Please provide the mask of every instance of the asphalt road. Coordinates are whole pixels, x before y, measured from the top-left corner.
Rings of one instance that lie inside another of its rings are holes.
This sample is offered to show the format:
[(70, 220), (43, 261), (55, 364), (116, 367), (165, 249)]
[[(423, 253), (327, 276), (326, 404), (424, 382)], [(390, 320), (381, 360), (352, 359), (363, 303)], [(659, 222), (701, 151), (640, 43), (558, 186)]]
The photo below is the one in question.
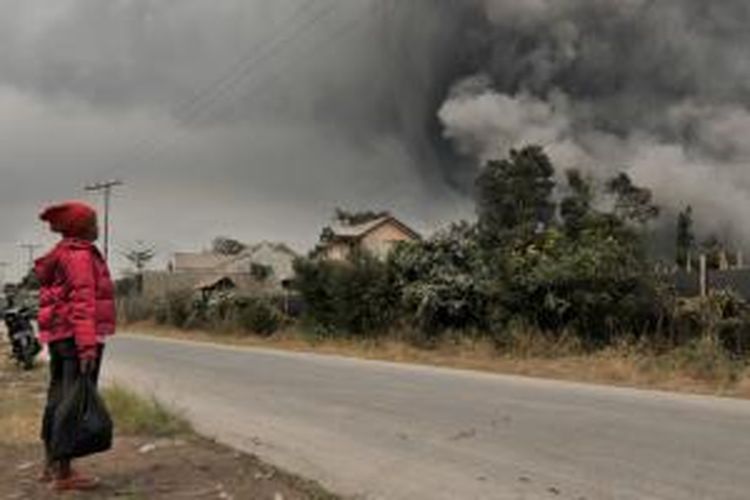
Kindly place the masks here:
[(110, 343), (105, 374), (182, 409), (201, 432), (295, 472), (318, 480), (336, 492), (368, 498), (399, 499), (664, 499), (687, 500), (696, 499), (747, 500), (750, 496), (750, 402), (583, 385), (307, 354), (207, 346), (198, 344), (121, 336)]

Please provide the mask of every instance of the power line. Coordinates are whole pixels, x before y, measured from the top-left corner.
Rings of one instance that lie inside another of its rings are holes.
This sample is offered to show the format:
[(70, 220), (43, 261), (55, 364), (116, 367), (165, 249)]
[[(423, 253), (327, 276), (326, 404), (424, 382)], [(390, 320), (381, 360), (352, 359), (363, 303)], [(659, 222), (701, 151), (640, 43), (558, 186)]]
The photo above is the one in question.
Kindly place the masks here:
[[(272, 39), (263, 41), (252, 46), (251, 49), (218, 78), (201, 90), (195, 92), (180, 104), (171, 113), (184, 124), (189, 125), (202, 110), (206, 104), (233, 87), (240, 81), (245, 78), (258, 63), (262, 62), (266, 55), (265, 51), (272, 49), (280, 42), (283, 35), (297, 21), (299, 17), (322, 0), (309, 0), (294, 11), (292, 15), (279, 25), (280, 29)], [(318, 12), (292, 30), (293, 35), (302, 28), (319, 21), (323, 15), (329, 15), (338, 5), (330, 5), (327, 9)], [(136, 157), (143, 156), (148, 157), (159, 145), (158, 141), (147, 139), (141, 142), (141, 152), (136, 151), (132, 156)]]
[(191, 114), (181, 123), (189, 125), (196, 119), (200, 117), (200, 114), (204, 108), (209, 107), (215, 103), (225, 95), (233, 90), (254, 71), (257, 65), (267, 60), (281, 52), (281, 50), (312, 29), (324, 19), (334, 13), (341, 5), (335, 4), (319, 11), (292, 31), (288, 37), (273, 41), (269, 44), (267, 52), (258, 54), (254, 61), (242, 71), (224, 85), (218, 88), (212, 95), (208, 95), (202, 102), (197, 103), (196, 108), (191, 111)]
[[(196, 92), (179, 107), (184, 109), (187, 114), (192, 107), (216, 90), (227, 84), (232, 82), (239, 74), (240, 78), (244, 72), (247, 65), (255, 62), (259, 52), (265, 48), (264, 46), (269, 46), (273, 44), (274, 40), (266, 40), (254, 47), (243, 56), (222, 75), (211, 84), (205, 88)], [(302, 14), (321, 0), (310, 0), (298, 7), (293, 13), (285, 22), (281, 23), (282, 26), (294, 22)], [(172, 113), (179, 118), (182, 113), (179, 108)]]
[[(362, 22), (363, 18), (355, 18), (320, 43), (310, 46), (299, 55), (303, 56), (315, 52), (325, 45), (337, 39)], [(178, 142), (189, 133), (188, 129), (175, 135), (172, 141), (168, 142), (154, 143), (150, 151), (144, 151), (140, 158), (147, 159), (156, 156)], [(279, 42), (272, 51), (262, 55), (257, 62), (262, 62), (268, 58), (277, 54), (287, 45), (291, 43), (305, 32), (305, 26), (301, 26), (291, 36)], [(236, 88), (239, 81), (235, 81), (232, 85), (222, 89), (211, 97), (211, 101), (205, 101), (202, 107), (206, 107), (212, 105)], [(201, 108), (197, 108), (183, 124), (188, 125), (194, 124), (200, 116)], [(261, 80), (259, 85), (255, 85), (248, 89), (248, 93), (258, 89), (267, 82), (276, 78), (272, 75), (269, 79)], [(323, 12), (313, 20), (320, 21), (325, 15), (329, 15), (336, 9), (337, 5)], [(252, 78), (251, 71), (247, 71), (241, 78), (247, 83), (248, 77)], [(295, 58), (294, 63), (299, 62)], [(236, 96), (231, 98), (236, 99)]]
[(86, 191), (98, 193), (102, 193), (104, 200), (104, 241), (103, 248), (105, 260), (108, 260), (109, 252), (109, 223), (110, 201), (112, 190), (116, 187), (122, 186), (124, 183), (118, 180), (112, 180), (114, 181), (101, 182), (85, 186)]

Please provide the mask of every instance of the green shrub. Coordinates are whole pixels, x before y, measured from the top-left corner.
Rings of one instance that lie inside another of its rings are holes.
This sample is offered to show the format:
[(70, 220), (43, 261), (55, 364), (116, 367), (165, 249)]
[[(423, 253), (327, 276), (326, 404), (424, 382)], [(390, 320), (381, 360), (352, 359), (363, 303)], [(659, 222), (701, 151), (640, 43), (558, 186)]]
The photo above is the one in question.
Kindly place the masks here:
[(298, 260), (295, 265), (297, 275), (296, 286), (305, 302), (304, 322), (322, 335), (366, 335), (379, 333), (389, 330), (397, 319), (397, 313), (400, 300), (399, 291), (386, 264), (367, 254), (356, 254), (348, 262), (330, 262), (302, 259)]
[(145, 399), (119, 385), (114, 385), (103, 390), (103, 396), (112, 415), (118, 432), (127, 435), (145, 435), (153, 437), (171, 437), (192, 432), (191, 426), (184, 418), (171, 412), (155, 399)]
[(693, 340), (686, 344), (677, 348), (665, 356), (674, 371), (686, 374), (695, 379), (713, 382), (719, 382), (727, 385), (735, 382), (742, 372), (744, 365), (736, 360), (716, 339), (707, 336), (702, 338)]
[(270, 301), (260, 298), (237, 298), (234, 302), (235, 312), (233, 313), (235, 324), (243, 330), (257, 334), (268, 336), (273, 334), (279, 330), (284, 324), (284, 317), (277, 307), (273, 305)]
[(482, 282), (480, 255), (474, 227), (468, 224), (455, 225), (427, 240), (398, 247), (390, 257), (388, 264), (401, 298), (400, 308), (406, 322), (418, 331), (428, 341), (449, 330), (472, 330), (486, 328), (487, 295)]
[(192, 291), (187, 290), (176, 291), (168, 292), (164, 298), (155, 302), (154, 311), (154, 319), (160, 324), (172, 326), (178, 328), (182, 328), (186, 327), (190, 319), (194, 309), (194, 295)]
[(125, 324), (149, 320), (153, 318), (155, 313), (155, 309), (153, 301), (141, 296), (128, 296), (117, 300), (117, 306), (118, 322)]
[(649, 273), (637, 250), (606, 229), (593, 227), (585, 230), (574, 240), (553, 228), (537, 236), (534, 241), (503, 252), (495, 261), (499, 263), (494, 280), (498, 285), (496, 299), (500, 307), (511, 315), (545, 331), (561, 332), (572, 329), (580, 334), (586, 344), (593, 346), (607, 345), (622, 332), (642, 333), (656, 330), (661, 318), (667, 314), (659, 283)]
[(673, 313), (671, 327), (673, 340), (672, 345), (683, 345), (704, 337), (711, 337), (729, 353), (736, 357), (747, 356), (750, 352), (750, 305), (731, 291), (719, 290), (713, 290), (705, 297), (698, 297), (678, 300)]

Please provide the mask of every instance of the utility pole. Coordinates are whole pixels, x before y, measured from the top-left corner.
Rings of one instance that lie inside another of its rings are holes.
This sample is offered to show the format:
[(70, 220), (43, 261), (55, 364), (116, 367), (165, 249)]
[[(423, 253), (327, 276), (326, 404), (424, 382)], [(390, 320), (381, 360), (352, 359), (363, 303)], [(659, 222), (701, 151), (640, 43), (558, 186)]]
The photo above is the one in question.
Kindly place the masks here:
[(7, 267), (10, 265), (8, 262), (0, 261), (0, 294), (2, 294), (4, 289), (5, 282), (6, 276), (5, 272)]
[(104, 232), (103, 251), (105, 260), (108, 260), (109, 252), (109, 222), (110, 200), (113, 188), (124, 185), (122, 181), (115, 180), (114, 181), (102, 182), (85, 186), (85, 190), (91, 192), (102, 193), (104, 200)]

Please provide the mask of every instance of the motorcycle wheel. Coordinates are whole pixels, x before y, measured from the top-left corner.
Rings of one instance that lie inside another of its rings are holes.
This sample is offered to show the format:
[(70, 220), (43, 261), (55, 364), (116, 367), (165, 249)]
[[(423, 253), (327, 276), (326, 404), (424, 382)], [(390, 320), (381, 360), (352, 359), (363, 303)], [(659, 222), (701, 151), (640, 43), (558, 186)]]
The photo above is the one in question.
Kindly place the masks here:
[(24, 370), (28, 371), (34, 368), (34, 356), (31, 351), (32, 351), (33, 346), (28, 338), (24, 337), (21, 339), (21, 343), (19, 347), (19, 361), (22, 366)]

